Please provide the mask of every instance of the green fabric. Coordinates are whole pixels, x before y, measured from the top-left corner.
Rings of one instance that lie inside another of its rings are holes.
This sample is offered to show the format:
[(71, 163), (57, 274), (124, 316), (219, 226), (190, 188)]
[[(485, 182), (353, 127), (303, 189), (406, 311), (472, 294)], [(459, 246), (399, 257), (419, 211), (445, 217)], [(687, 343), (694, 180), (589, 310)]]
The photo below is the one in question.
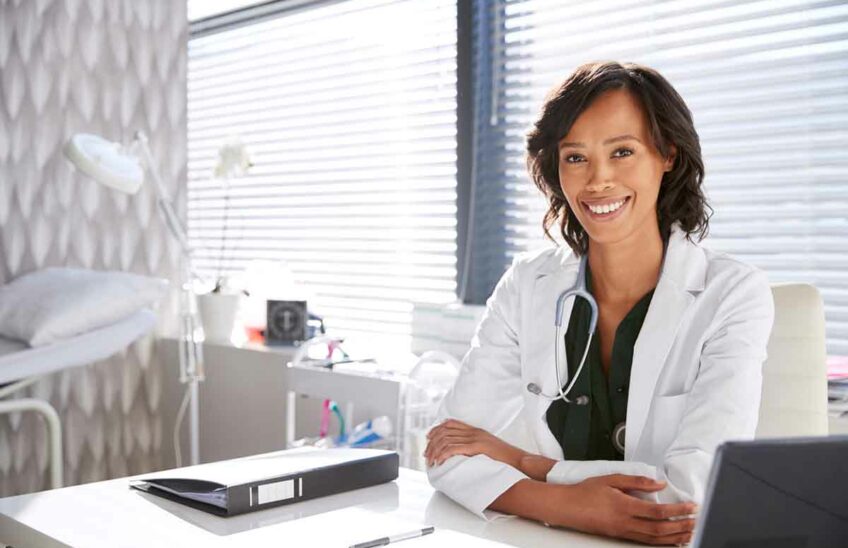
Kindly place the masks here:
[[(566, 403), (560, 399), (552, 403), (547, 411), (546, 416), (550, 430), (560, 443), (566, 460), (623, 460), (624, 455), (616, 450), (611, 440), (614, 427), (626, 419), (626, 414), (633, 349), (648, 310), (654, 291), (650, 290), (640, 299), (620, 322), (615, 332), (608, 380), (603, 371), (599, 342), (599, 328), (596, 327), (583, 370), (568, 397), (573, 403)], [(591, 308), (583, 298), (577, 298), (574, 304), (564, 339), (569, 379), (573, 379), (585, 348), (591, 316)], [(591, 285), (591, 273), (587, 263), (585, 275), (587, 291), (594, 295)], [(574, 403), (578, 395), (588, 395), (590, 399), (586, 406)]]

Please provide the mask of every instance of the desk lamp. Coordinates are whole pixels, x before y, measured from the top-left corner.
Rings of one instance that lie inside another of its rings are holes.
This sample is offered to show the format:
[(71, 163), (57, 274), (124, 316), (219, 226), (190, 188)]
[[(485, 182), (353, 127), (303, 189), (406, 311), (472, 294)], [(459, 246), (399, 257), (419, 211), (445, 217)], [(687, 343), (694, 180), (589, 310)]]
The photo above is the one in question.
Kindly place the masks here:
[[(159, 212), (172, 235), (178, 242), (183, 260), (181, 266), (181, 287), (179, 303), (180, 328), (179, 347), (180, 382), (188, 385), (186, 396), (190, 396), (190, 454), (191, 464), (199, 464), (199, 422), (198, 385), (204, 378), (202, 347), (204, 335), (197, 309), (196, 297), (192, 287), (193, 280), (200, 278), (191, 266), (192, 250), (189, 246), (186, 229), (175, 212), (165, 187), (152, 159), (146, 135), (138, 130), (130, 146), (126, 147), (92, 134), (75, 134), (69, 139), (64, 148), (65, 155), (79, 170), (101, 184), (127, 194), (136, 194), (145, 179), (145, 168), (151, 174)], [(185, 404), (184, 397), (178, 416), (175, 432), (175, 451), (179, 460), (179, 443), (176, 438)]]

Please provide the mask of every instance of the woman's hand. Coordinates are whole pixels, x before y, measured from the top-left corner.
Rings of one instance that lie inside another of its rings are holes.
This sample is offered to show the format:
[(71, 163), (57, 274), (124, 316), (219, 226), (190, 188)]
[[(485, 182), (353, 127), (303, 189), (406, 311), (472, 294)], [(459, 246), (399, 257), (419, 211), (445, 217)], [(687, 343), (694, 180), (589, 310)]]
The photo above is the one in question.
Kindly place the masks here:
[(618, 474), (590, 478), (579, 483), (568, 486), (568, 500), (563, 502), (564, 513), (562, 522), (555, 524), (591, 533), (627, 539), (654, 545), (681, 545), (690, 543), (695, 525), (695, 520), (689, 517), (697, 511), (697, 505), (693, 503), (658, 504), (642, 500), (630, 494), (630, 490), (650, 492), (662, 490), (666, 483), (643, 477)]
[(473, 427), (455, 419), (449, 419), (430, 430), (427, 435), (428, 443), (424, 453), (428, 466), (439, 465), (452, 456), (459, 455), (471, 456), (480, 454), (484, 454), (495, 460), (503, 462), (519, 469), (522, 457), (526, 455), (524, 451), (503, 441), (497, 437), (482, 429)]

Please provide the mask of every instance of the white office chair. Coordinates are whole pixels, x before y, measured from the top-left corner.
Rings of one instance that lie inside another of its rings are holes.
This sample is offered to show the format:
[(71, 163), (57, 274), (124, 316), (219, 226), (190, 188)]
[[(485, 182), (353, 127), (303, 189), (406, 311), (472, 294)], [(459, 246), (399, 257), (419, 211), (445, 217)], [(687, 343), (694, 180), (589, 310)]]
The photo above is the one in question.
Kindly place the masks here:
[(826, 351), (825, 346), (825, 324), (822, 298), (817, 289), (810, 284), (786, 283), (772, 285), (775, 308), (775, 319), (767, 350), (767, 357), (763, 371), (763, 386), (758, 425), (756, 438), (828, 435)]

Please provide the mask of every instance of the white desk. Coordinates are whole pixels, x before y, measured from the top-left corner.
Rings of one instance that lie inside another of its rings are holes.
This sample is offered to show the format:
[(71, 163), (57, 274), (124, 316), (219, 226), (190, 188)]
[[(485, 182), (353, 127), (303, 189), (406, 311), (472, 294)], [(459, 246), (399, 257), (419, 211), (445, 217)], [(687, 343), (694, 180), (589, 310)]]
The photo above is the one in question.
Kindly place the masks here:
[(209, 548), (224, 546), (308, 546), (315, 548), (326, 546), (342, 547), (426, 525), (435, 525), (435, 534), (397, 544), (398, 548), (419, 548), (428, 545), (443, 548), (505, 545), (538, 548), (567, 546), (574, 548), (629, 546), (634, 544), (551, 528), (521, 518), (507, 518), (489, 522), (481, 520), (431, 488), (423, 472), (401, 469), (400, 477), (394, 482), (337, 495), (229, 518), (221, 518), (151, 495), (128, 488), (128, 478), (119, 479), (0, 499), (0, 546), (4, 542), (16, 547), (124, 547), (195, 546)]

